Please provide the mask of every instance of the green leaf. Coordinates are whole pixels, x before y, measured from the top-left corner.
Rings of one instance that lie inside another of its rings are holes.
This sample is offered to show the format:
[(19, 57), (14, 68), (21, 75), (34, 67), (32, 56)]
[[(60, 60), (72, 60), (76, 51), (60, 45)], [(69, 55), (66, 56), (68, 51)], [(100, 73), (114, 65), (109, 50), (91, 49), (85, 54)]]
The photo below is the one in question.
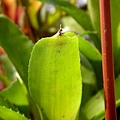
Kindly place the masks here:
[[(120, 75), (116, 78), (115, 83), (115, 87), (116, 99), (118, 101), (120, 100), (120, 88), (119, 90), (120, 84)], [(116, 102), (118, 103), (120, 102)]]
[(82, 37), (85, 35), (87, 35), (90, 34), (88, 35), (93, 34), (97, 34), (97, 31), (85, 31), (79, 35)]
[(4, 73), (4, 77), (5, 75), (10, 81), (8, 82), (14, 81), (12, 80), (16, 80), (16, 74), (17, 72), (14, 66), (6, 54), (2, 54), (1, 56), (0, 54), (0, 61), (2, 65)]
[[(94, 117), (100, 113), (100, 112), (104, 110), (104, 98), (103, 91), (99, 91), (95, 96), (90, 99), (81, 111), (80, 116), (80, 120), (90, 120), (94, 118), (92, 117)], [(104, 119), (104, 116), (103, 117)]]
[[(104, 97), (103, 90), (100, 91), (88, 101), (84, 107), (84, 109), (83, 107), (80, 113), (80, 120), (100, 120), (104, 118), (105, 111), (104, 108)], [(120, 77), (119, 75), (115, 81), (115, 85), (116, 99), (116, 103), (117, 107), (120, 106), (120, 88), (119, 90), (120, 84)]]
[(30, 115), (29, 116), (30, 112), (29, 114), (28, 98), (27, 100), (28, 95), (25, 87), (23, 83), (17, 79), (17, 80), (12, 82), (8, 87), (0, 92), (0, 95), (7, 99), (10, 103), (15, 105), (21, 113), (25, 113), (23, 114), (29, 117)]
[(82, 100), (81, 107), (84, 107), (85, 103), (91, 98), (93, 91), (95, 91), (96, 87), (97, 89), (96, 82), (96, 77), (95, 72), (92, 65), (91, 64), (87, 59), (86, 57), (81, 54), (81, 71), (83, 84), (82, 95)]
[[(58, 35), (41, 39), (34, 47), (31, 55), (29, 67), (29, 89), (32, 97), (37, 104), (42, 110), (46, 117), (51, 120), (55, 119), (67, 119), (65, 120), (75, 119), (80, 105), (82, 93), (81, 89), (82, 81), (80, 69), (80, 62), (78, 44), (78, 38), (74, 35), (73, 37), (64, 33), (66, 34), (60, 35), (58, 33)], [(40, 99), (37, 99), (39, 95)]]
[(88, 0), (88, 10), (92, 23), (94, 30), (98, 32), (97, 33), (100, 41), (100, 18), (99, 5), (99, 0)]
[(17, 110), (8, 100), (0, 95), (0, 106), (5, 106), (5, 107), (10, 109), (10, 108), (14, 110)]
[(101, 61), (102, 59), (101, 53), (99, 51), (96, 47), (89, 42), (83, 38), (79, 36), (78, 35), (79, 40), (80, 48), (79, 48), (82, 54), (87, 58), (92, 61)]
[(2, 106), (0, 106), (0, 119), (5, 120), (29, 120), (23, 116), (25, 115), (23, 115), (19, 114), (19, 113), (12, 110), (4, 107)]
[(100, 90), (101, 89), (102, 83), (101, 79), (102, 81), (101, 66), (102, 56), (98, 49), (93, 45), (91, 44), (93, 43), (91, 43), (80, 36), (78, 36), (79, 40), (80, 47), (79, 48), (81, 52), (91, 63), (94, 69), (96, 75), (97, 81), (97, 86)]
[(5, 85), (6, 86), (7, 86), (11, 83), (9, 79), (4, 75), (0, 73), (0, 79)]
[(120, 15), (119, 17), (120, 9), (120, 1), (117, 1), (113, 3), (113, 0), (111, 3), (113, 4), (111, 8), (112, 14), (112, 25), (113, 23), (112, 27), (113, 43), (114, 55), (114, 59), (115, 71), (116, 75), (120, 74), (120, 57), (117, 56), (120, 56)]
[(84, 11), (78, 8), (69, 2), (62, 0), (39, 0), (42, 2), (49, 3), (54, 5), (58, 7), (64, 11), (68, 14), (72, 16), (84, 29), (88, 30), (92, 30), (92, 27), (90, 18), (88, 14)]
[(81, 54), (81, 67), (82, 79), (83, 83), (89, 84), (95, 86), (96, 82), (96, 77), (95, 72), (92, 65), (91, 64), (87, 59), (86, 57)]
[(0, 95), (0, 106), (4, 106), (8, 108), (9, 108), (9, 104), (8, 104), (7, 100)]
[(28, 64), (30, 55), (33, 45), (33, 44), (20, 30), (16, 25), (5, 16), (1, 14), (0, 17), (0, 45), (3, 47), (10, 59), (12, 61), (21, 77), (23, 80), (26, 86), (27, 86), (28, 70)]
[(0, 90), (0, 95), (4, 96), (4, 97), (12, 103), (16, 105), (17, 105), (21, 106), (20, 105), (24, 106), (22, 105), (27, 106), (28, 106), (27, 94), (23, 85), (24, 84), (19, 82), (21, 81), (17, 80), (15, 81), (14, 81), (5, 89), (1, 91)]
[(116, 0), (110, 0), (111, 2), (111, 16), (112, 20), (111, 18), (112, 22), (112, 31), (113, 41), (113, 45), (115, 57), (115, 59), (119, 59), (118, 55), (120, 55), (120, 50), (119, 52), (120, 46), (120, 34), (119, 36), (120, 32), (120, 14), (119, 16), (120, 10), (120, 1)]
[(97, 32), (97, 34), (94, 34), (90, 35), (92, 41), (94, 41), (94, 43), (98, 49), (100, 51), (101, 51), (101, 47), (100, 34), (100, 20), (99, 5), (99, 0), (88, 0), (88, 12), (90, 16), (92, 22), (93, 30)]
[(84, 107), (84, 106), (86, 103), (92, 96), (93, 90), (95, 93), (96, 87), (97, 89), (96, 82), (96, 77), (95, 72), (92, 65), (91, 64), (87, 59), (86, 57), (81, 54), (81, 71), (83, 84), (82, 93), (82, 99), (81, 108)]

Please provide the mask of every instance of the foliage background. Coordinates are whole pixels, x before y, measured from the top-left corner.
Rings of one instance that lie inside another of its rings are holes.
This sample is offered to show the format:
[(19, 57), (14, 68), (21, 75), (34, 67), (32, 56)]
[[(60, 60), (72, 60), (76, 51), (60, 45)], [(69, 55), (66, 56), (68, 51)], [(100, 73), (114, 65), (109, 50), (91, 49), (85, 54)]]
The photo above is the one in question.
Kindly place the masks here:
[[(32, 119), (39, 120), (40, 116), (38, 111), (28, 93), (28, 86), (27, 82), (28, 76), (28, 64), (31, 51), (34, 45), (40, 38), (54, 35), (58, 31), (60, 24), (61, 24), (65, 31), (71, 31), (77, 34), (78, 36), (84, 38), (78, 42), (80, 42), (81, 62), (81, 69), (83, 80), (83, 92), (82, 103), (80, 109), (79, 116), (79, 120), (88, 120), (90, 119), (95, 120), (99, 120), (104, 119), (104, 97), (102, 88), (102, 69), (101, 65), (102, 61), (101, 54), (100, 21), (99, 16), (99, 0), (88, 0), (88, 2), (82, 6), (78, 2), (77, 0), (41, 0), (37, 1), (33, 0), (2, 0), (0, 3), (0, 58), (0, 90), (0, 115), (1, 119), (5, 119), (9, 118), (9, 114), (11, 114), (11, 120), (16, 119), (25, 120), (29, 118)], [(120, 15), (119, 17), (120, 9), (120, 1), (116, 0), (111, 0), (111, 8), (112, 30), (113, 43), (114, 65), (115, 78), (116, 100), (118, 114), (120, 110), (119, 106), (120, 104), (120, 92), (119, 88), (120, 84), (120, 47)], [(120, 118), (119, 113), (118, 115), (118, 120)], [(24, 113), (25, 117), (21, 115)], [(12, 110), (8, 109), (11, 108)]]

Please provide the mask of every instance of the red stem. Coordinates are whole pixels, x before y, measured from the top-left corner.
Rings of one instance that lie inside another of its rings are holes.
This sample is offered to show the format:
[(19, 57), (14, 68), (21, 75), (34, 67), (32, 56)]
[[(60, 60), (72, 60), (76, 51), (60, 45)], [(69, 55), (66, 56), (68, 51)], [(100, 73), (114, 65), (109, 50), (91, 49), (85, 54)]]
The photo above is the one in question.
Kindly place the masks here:
[(114, 82), (114, 72), (112, 51), (112, 41), (111, 24), (110, 7), (110, 0), (99, 0), (100, 4), (100, 16), (101, 32), (101, 36), (102, 52), (102, 59), (103, 75), (104, 90), (105, 102), (105, 120), (116, 120), (116, 110), (115, 99)]

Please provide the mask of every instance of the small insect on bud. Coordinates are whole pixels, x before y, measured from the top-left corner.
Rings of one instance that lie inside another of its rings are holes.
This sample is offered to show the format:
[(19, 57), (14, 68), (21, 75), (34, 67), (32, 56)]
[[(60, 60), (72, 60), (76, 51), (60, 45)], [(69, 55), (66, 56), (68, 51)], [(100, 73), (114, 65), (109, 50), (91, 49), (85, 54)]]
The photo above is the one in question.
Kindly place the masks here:
[(61, 25), (60, 23), (60, 28), (58, 32), (59, 32), (59, 35), (62, 35), (63, 28), (62, 30)]

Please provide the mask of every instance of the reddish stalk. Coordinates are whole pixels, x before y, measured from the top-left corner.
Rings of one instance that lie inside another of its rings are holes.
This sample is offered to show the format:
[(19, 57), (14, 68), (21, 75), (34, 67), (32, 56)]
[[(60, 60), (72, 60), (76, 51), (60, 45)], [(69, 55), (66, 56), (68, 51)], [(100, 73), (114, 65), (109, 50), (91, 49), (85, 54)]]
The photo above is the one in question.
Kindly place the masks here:
[(115, 99), (114, 82), (114, 72), (112, 51), (112, 41), (111, 24), (110, 7), (110, 0), (99, 0), (100, 4), (100, 16), (101, 32), (101, 36), (102, 52), (102, 59), (103, 75), (104, 94), (105, 98), (104, 96), (105, 102), (105, 120), (116, 120), (116, 110)]

